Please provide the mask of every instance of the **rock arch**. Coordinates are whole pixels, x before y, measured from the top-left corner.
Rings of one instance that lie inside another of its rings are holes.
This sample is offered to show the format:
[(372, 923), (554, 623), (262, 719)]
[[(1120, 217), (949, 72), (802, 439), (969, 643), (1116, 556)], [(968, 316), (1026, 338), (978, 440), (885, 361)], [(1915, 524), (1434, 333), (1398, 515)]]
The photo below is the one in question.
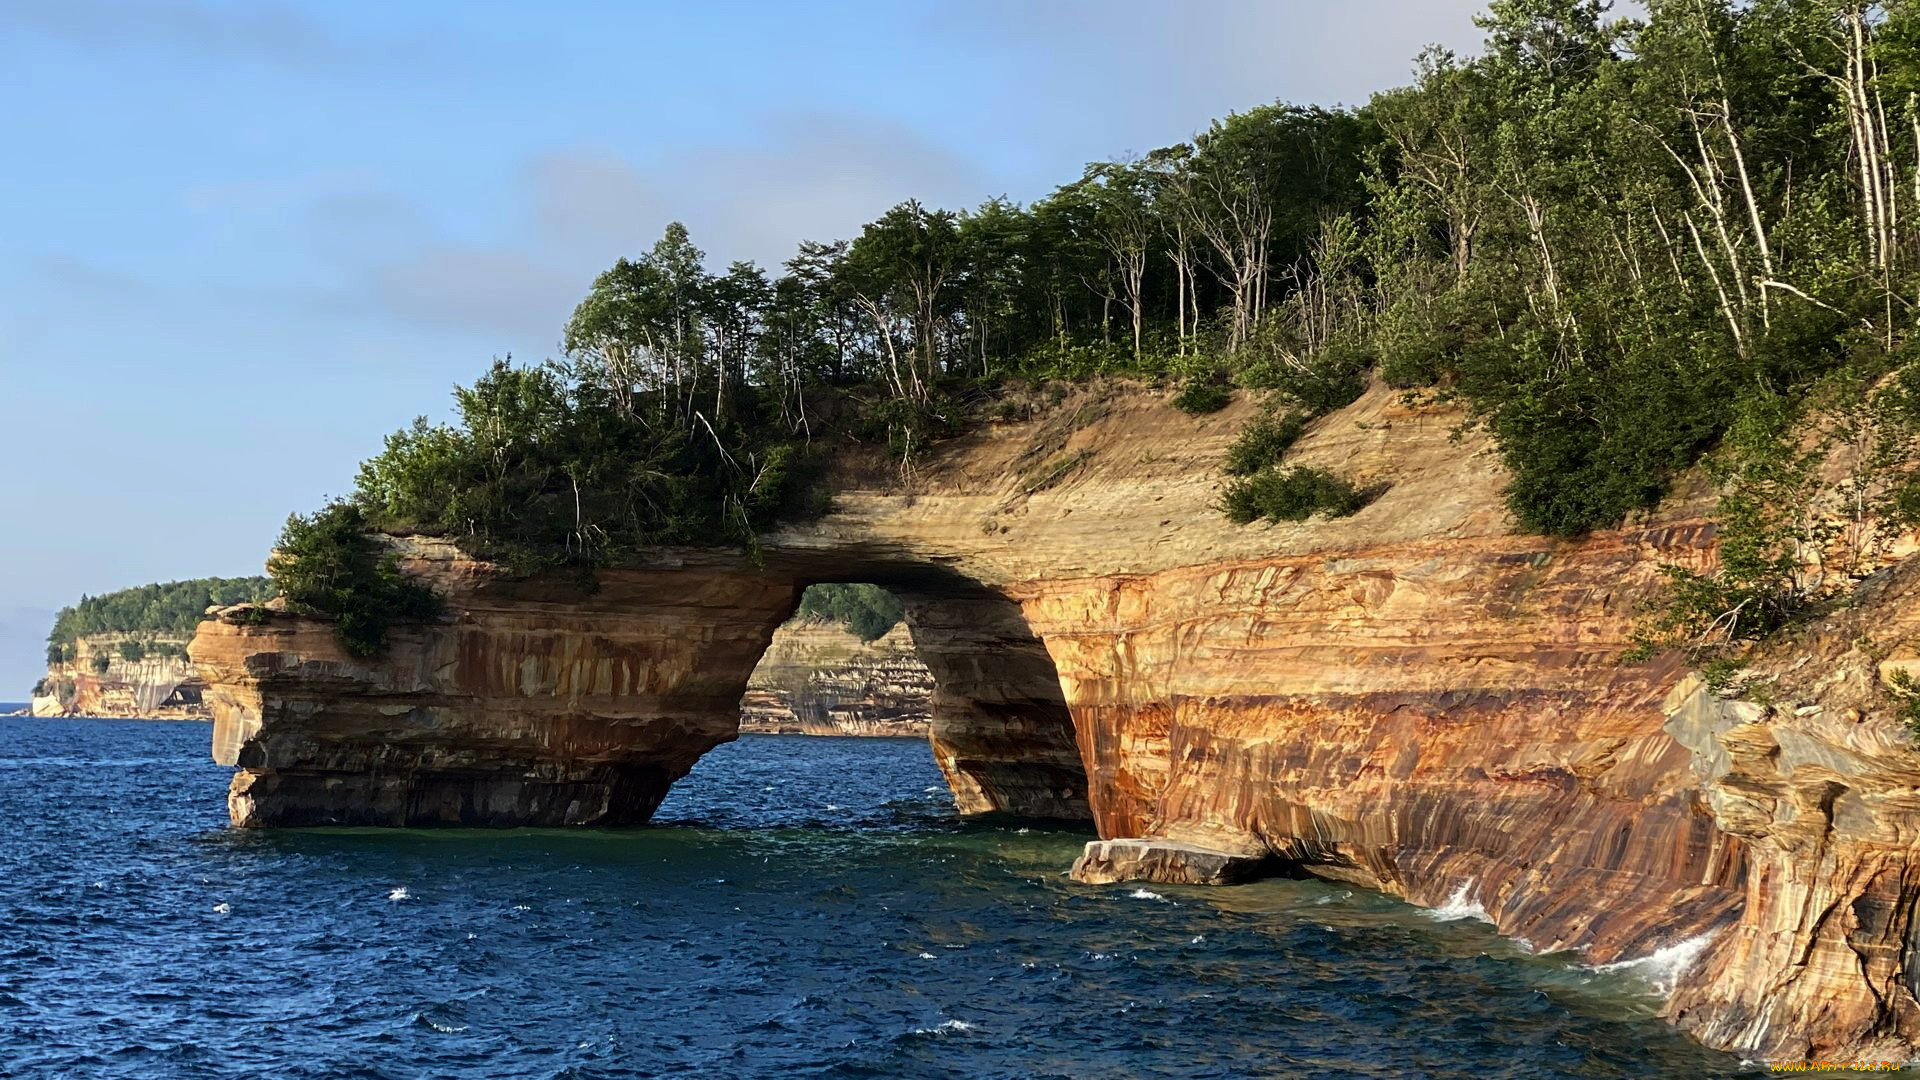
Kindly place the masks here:
[(1723, 701), (1689, 681), (1681, 663), (1624, 664), (1637, 606), (1665, 564), (1707, 567), (1715, 555), (1710, 492), (1691, 482), (1647, 519), (1575, 542), (1514, 534), (1500, 497), (1505, 480), (1486, 442), (1445, 405), (1409, 403), (1384, 386), (1316, 422), (1288, 456), (1387, 491), (1349, 518), (1235, 529), (1216, 513), (1218, 458), (1251, 411), (1245, 402), (1200, 420), (1173, 411), (1154, 392), (1081, 390), (1040, 422), (992, 425), (947, 445), (913, 475), (843, 483), (827, 518), (763, 539), (762, 560), (684, 550), (603, 574), (598, 592), (564, 579), (514, 579), (438, 543), (404, 544), (409, 565), (452, 599), (448, 622), (400, 631), (378, 663), (347, 657), (323, 621), (236, 611), (202, 625), (193, 645), (215, 715), (215, 757), (238, 767), (230, 805), (240, 824), (459, 822), (506, 825), (641, 821), (700, 754), (733, 734), (742, 687), (768, 639), (812, 581), (869, 580), (902, 591), (923, 656), (942, 683), (936, 752), (965, 808), (1078, 813), (1077, 786), (1102, 838), (1145, 840), (1101, 849), (1105, 872), (1193, 879), (1221, 856), (1264, 856), (1431, 906), (1458, 905), (1542, 950), (1574, 950), (1588, 962), (1665, 964), (1672, 1017), (1709, 1044), (1775, 1060), (1908, 1058), (1920, 1047), (1920, 1001), (1911, 982), (1920, 924), (1920, 753), (1886, 707), (1876, 665), (1920, 654), (1920, 561), (1893, 567), (1878, 592), (1781, 661), (1782, 707)]
[(701, 755), (738, 735), (739, 701), (749, 674), (807, 585), (859, 579), (885, 585), (901, 596), (916, 649), (935, 677), (932, 749), (963, 813), (1088, 819), (1086, 774), (1057, 672), (1018, 604), (1000, 592), (939, 564), (830, 552), (779, 553), (760, 567), (710, 552), (680, 552), (662, 564), (605, 571), (591, 589), (569, 575), (518, 579), (439, 542), (398, 540), (410, 572), (435, 582), (448, 600), (449, 616), (438, 624), (399, 629), (382, 657), (363, 661), (345, 653), (324, 622), (253, 608), (237, 609), (203, 628), (194, 654), (214, 678), (214, 758), (237, 769), (228, 803), (236, 826), (617, 825), (643, 823)]

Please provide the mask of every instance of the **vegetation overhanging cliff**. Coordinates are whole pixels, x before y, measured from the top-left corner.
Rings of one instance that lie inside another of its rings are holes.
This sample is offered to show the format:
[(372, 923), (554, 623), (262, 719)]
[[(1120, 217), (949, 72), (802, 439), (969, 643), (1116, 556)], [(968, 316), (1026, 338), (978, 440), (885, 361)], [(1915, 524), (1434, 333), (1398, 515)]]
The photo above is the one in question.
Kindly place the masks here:
[[(203, 626), (192, 651), (209, 679), (218, 758), (238, 767), (229, 804), (237, 824), (605, 824), (638, 821), (708, 747), (735, 736), (740, 693), (773, 632), (817, 579), (880, 581), (903, 598), (916, 648), (935, 676), (933, 749), (963, 809), (1091, 816), (1104, 837), (1138, 837), (1368, 884), (1428, 905), (1469, 907), (1537, 948), (1662, 969), (1674, 1018), (1712, 1044), (1773, 1056), (1879, 1056), (1914, 1044), (1920, 1023), (1902, 965), (1914, 898), (1908, 801), (1917, 763), (1895, 698), (1873, 668), (1920, 643), (1894, 580), (1908, 564), (1867, 577), (1857, 615), (1876, 630), (1842, 687), (1781, 684), (1769, 709), (1700, 692), (1678, 656), (1626, 664), (1641, 602), (1660, 590), (1663, 564), (1709, 571), (1717, 550), (1707, 478), (1695, 475), (1652, 516), (1577, 540), (1516, 535), (1500, 496), (1508, 479), (1483, 431), (1456, 438), (1458, 405), (1411, 403), (1382, 384), (1311, 424), (1292, 450), (1300, 464), (1347, 474), (1382, 493), (1351, 516), (1239, 527), (1207, 511), (1222, 487), (1211, 469), (1256, 409), (1246, 400), (1194, 419), (1143, 387), (1080, 388), (1036, 418), (994, 422), (930, 451), (908, 481), (889, 469), (841, 491), (828, 515), (762, 536), (758, 566), (738, 554), (680, 546), (602, 570), (594, 589), (561, 568), (528, 575), (465, 556), (445, 540), (401, 539), (392, 550), (406, 574), (436, 584), (447, 606), (435, 622), (397, 626), (384, 656), (354, 657), (323, 620), (240, 607)], [(1031, 463), (1064, 452), (1082, 464), (1044, 489), (1029, 482)]]
[[(1652, 0), (1645, 19), (1607, 22), (1591, 0), (1496, 0), (1481, 57), (1423, 56), (1417, 83), (1351, 111), (1274, 106), (1221, 120), (1191, 144), (1102, 164), (1029, 208), (996, 201), (964, 215), (900, 204), (846, 244), (806, 245), (777, 280), (740, 263), (715, 276), (682, 228), (601, 276), (568, 327), (566, 360), (527, 370), (501, 364), (459, 395), (459, 424), (396, 433), (345, 502), (291, 524), (273, 566), (294, 616), (242, 609), (202, 628), (193, 648), (214, 686), (217, 756), (239, 767), (229, 805), (238, 824), (643, 821), (673, 780), (738, 727), (733, 704), (768, 636), (813, 581), (870, 580), (895, 589), (936, 683), (933, 744), (963, 809), (1092, 816), (1102, 833), (1285, 863), (1432, 903), (1462, 903), (1538, 947), (1670, 968), (1671, 1015), (1712, 1044), (1775, 1056), (1907, 1056), (1920, 1042), (1913, 956), (1915, 761), (1902, 700), (1905, 556), (1920, 509), (1920, 375), (1911, 350), (1920, 210), (1920, 53), (1920, 8), (1827, 0)], [(1777, 650), (1845, 617), (1852, 603), (1875, 630), (1780, 702)], [(1173, 407), (1090, 380), (1118, 375), (1183, 384)]]
[[(1234, 384), (1265, 396), (1266, 408), (1229, 455), (1221, 508), (1239, 522), (1351, 513), (1376, 494), (1342, 475), (1292, 462), (1287, 450), (1307, 422), (1354, 399), (1373, 370), (1392, 385), (1465, 403), (1464, 423), (1487, 429), (1510, 476), (1504, 500), (1522, 531), (1573, 537), (1654, 508), (1676, 478), (1710, 451), (1728, 498), (1729, 557), (1711, 579), (1675, 578), (1675, 607), (1651, 639), (1721, 654), (1781, 626), (1826, 589), (1800, 571), (1812, 534), (1809, 417), (1829, 417), (1828, 439), (1858, 444), (1851, 517), (1902, 529), (1920, 518), (1920, 372), (1909, 362), (1920, 233), (1920, 142), (1900, 135), (1920, 119), (1920, 15), (1909, 5), (1823, 0), (1655, 0), (1644, 18), (1609, 21), (1597, 0), (1497, 0), (1481, 19), (1487, 44), (1478, 58), (1423, 53), (1414, 86), (1385, 91), (1354, 111), (1275, 105), (1224, 118), (1189, 143), (1101, 164), (1029, 207), (998, 200), (959, 214), (902, 202), (846, 243), (804, 243), (776, 278), (741, 262), (716, 275), (678, 224), (648, 253), (601, 274), (565, 329), (566, 359), (525, 370), (501, 364), (458, 394), (459, 422), (403, 429), (363, 468), (352, 498), (290, 528), (278, 574), (295, 608), (338, 615), (349, 643), (370, 652), (388, 623), (431, 611), (351, 538), (362, 529), (447, 536), (472, 553), (523, 568), (604, 566), (660, 545), (754, 544), (769, 527), (821, 514), (831, 496), (822, 471), (850, 446), (884, 447), (908, 471), (931, 443), (1019, 406), (1008, 384), (1119, 375), (1184, 382), (1183, 409), (1218, 408)], [(1079, 464), (1058, 453), (1031, 464), (1030, 485), (1055, 483)]]

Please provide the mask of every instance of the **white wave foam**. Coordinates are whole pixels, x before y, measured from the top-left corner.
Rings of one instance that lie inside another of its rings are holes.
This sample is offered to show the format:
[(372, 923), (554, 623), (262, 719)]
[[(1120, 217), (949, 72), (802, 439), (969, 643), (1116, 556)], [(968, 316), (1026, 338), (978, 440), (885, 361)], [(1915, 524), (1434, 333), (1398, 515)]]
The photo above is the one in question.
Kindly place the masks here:
[(1128, 894), (1130, 898), (1163, 902), (1169, 902), (1164, 896), (1141, 887)]
[(1492, 919), (1479, 901), (1470, 898), (1470, 892), (1475, 880), (1470, 878), (1461, 884), (1443, 905), (1429, 909), (1423, 914), (1438, 921), (1457, 921), (1469, 918), (1491, 923)]
[(214, 913), (223, 915), (228, 914), (232, 911), (230, 904), (222, 902), (215, 905), (212, 909)]
[(974, 1030), (974, 1025), (963, 1021), (951, 1019), (933, 1027), (916, 1029), (912, 1034), (921, 1035), (959, 1033)]
[(929, 960), (938, 959), (933, 953), (923, 951), (919, 953), (917, 957), (918, 959)]
[(434, 1031), (446, 1034), (453, 1034), (468, 1031), (468, 1025), (441, 1024), (423, 1013), (417, 1013), (416, 1018), (419, 1022), (423, 1023)]
[(1204, 935), (1196, 935), (1191, 939), (1190, 944), (1195, 945), (1201, 944), (1206, 940)]
[(406, 886), (394, 887), (388, 894), (386, 898), (390, 901), (406, 901), (414, 898)]
[(1703, 933), (1654, 951), (1647, 956), (1632, 960), (1618, 961), (1593, 968), (1596, 972), (1627, 974), (1643, 979), (1659, 994), (1670, 995), (1679, 978), (1694, 964), (1712, 941), (1713, 933)]

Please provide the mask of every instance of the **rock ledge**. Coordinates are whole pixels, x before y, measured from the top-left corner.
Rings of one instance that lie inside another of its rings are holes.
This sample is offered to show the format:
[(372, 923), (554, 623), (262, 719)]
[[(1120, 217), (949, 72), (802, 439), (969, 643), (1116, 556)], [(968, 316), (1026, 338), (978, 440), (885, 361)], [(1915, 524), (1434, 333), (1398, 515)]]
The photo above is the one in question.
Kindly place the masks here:
[(1074, 864), (1070, 875), (1077, 881), (1091, 885), (1140, 880), (1172, 884), (1224, 885), (1243, 883), (1271, 871), (1272, 857), (1217, 850), (1172, 840), (1151, 837), (1117, 839), (1088, 842), (1084, 853)]

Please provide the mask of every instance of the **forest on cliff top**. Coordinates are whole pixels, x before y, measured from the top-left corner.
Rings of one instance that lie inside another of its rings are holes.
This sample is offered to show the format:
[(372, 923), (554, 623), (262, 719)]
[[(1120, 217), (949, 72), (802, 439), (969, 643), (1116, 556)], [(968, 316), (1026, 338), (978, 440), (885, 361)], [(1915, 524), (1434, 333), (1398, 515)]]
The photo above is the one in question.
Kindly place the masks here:
[[(52, 665), (75, 660), (78, 638), (107, 633), (159, 635), (180, 638), (190, 636), (209, 607), (267, 600), (276, 592), (270, 579), (262, 577), (196, 579), (144, 585), (94, 596), (83, 596), (76, 604), (60, 609), (48, 636), (47, 661)], [(124, 643), (142, 649), (136, 641)]]
[(961, 211), (902, 201), (847, 240), (805, 241), (777, 272), (738, 261), (716, 273), (683, 226), (598, 276), (565, 329), (563, 357), (530, 367), (498, 362), (456, 396), (458, 421), (401, 430), (362, 468), (352, 497), (290, 523), (272, 570), (295, 607), (349, 616), (360, 647), (373, 648), (386, 621), (427, 610), (431, 602), (379, 559), (367, 532), (431, 532), (523, 568), (600, 565), (654, 544), (752, 544), (772, 524), (822, 511), (821, 459), (848, 444), (882, 446), (907, 469), (929, 444), (977, 422), (1009, 383), (1119, 376), (1179, 383), (1181, 408), (1206, 412), (1240, 391), (1261, 396), (1264, 410), (1229, 455), (1223, 511), (1240, 523), (1353, 512), (1366, 498), (1341, 476), (1287, 465), (1285, 452), (1310, 419), (1354, 400), (1374, 377), (1414, 395), (1456, 399), (1491, 433), (1512, 479), (1506, 497), (1518, 529), (1567, 537), (1614, 525), (1657, 504), (1677, 475), (1706, 459), (1725, 493), (1725, 569), (1707, 579), (1675, 575), (1678, 603), (1654, 638), (1736, 638), (1778, 624), (1802, 599), (1814, 442), (1862, 445), (1858, 512), (1897, 522), (1920, 521), (1920, 486), (1911, 477), (1920, 418), (1920, 370), (1910, 364), (1920, 256), (1920, 6), (1908, 0), (1648, 0), (1643, 18), (1614, 18), (1600, 0), (1495, 0), (1479, 18), (1485, 45), (1470, 58), (1431, 48), (1416, 59), (1414, 80), (1352, 109), (1278, 103), (1223, 117), (1183, 144), (1096, 163), (1028, 206), (997, 198)]

